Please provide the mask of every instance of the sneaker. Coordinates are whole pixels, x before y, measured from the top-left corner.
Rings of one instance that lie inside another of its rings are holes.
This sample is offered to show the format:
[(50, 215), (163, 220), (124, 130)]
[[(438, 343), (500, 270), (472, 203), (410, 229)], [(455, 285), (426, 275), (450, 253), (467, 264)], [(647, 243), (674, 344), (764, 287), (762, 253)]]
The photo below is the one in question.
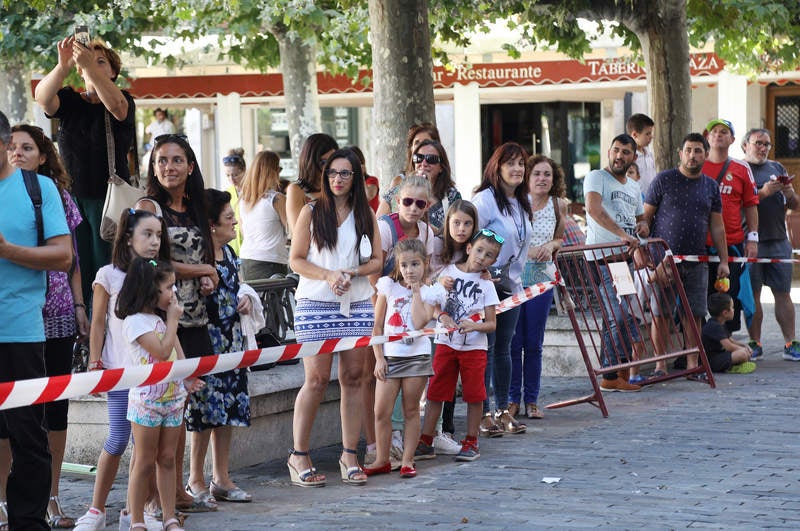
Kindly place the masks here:
[(98, 531), (104, 529), (106, 526), (106, 517), (105, 513), (93, 507), (92, 507), (75, 522), (74, 530), (79, 531)]
[(470, 462), (475, 460), (480, 457), (479, 448), (477, 442), (473, 442), (464, 440), (460, 451), (455, 458), (456, 461), (465, 461)]
[(643, 376), (640, 374), (636, 374), (638, 375), (630, 376), (628, 380), (629, 384), (636, 385), (640, 385), (646, 381), (647, 379)]
[[(129, 531), (132, 522), (131, 513), (123, 509), (120, 513), (118, 531)], [(158, 531), (162, 530), (162, 526), (161, 521), (146, 513), (144, 514), (144, 522), (148, 531)]]
[(415, 461), (425, 460), (430, 459), (434, 459), (436, 456), (435, 450), (433, 445), (429, 445), (424, 443), (423, 441), (419, 441), (417, 448), (416, 448), (414, 457)]
[(433, 445), (436, 454), (447, 455), (455, 455), (459, 453), (462, 447), (462, 445), (455, 441), (450, 434), (446, 432), (442, 432), (434, 437)]
[(756, 363), (749, 361), (734, 365), (730, 369), (726, 371), (727, 373), (738, 374), (747, 374), (751, 373), (756, 370)]
[(797, 340), (793, 340), (793, 341), (785, 346), (782, 357), (784, 360), (793, 361), (800, 361), (800, 344)]
[(751, 361), (756, 361), (763, 357), (763, 350), (762, 346), (760, 342), (754, 340), (750, 340), (747, 345), (752, 349), (751, 357)]
[(621, 378), (617, 377), (616, 379), (610, 380), (603, 378), (601, 381), (600, 386), (602, 391), (613, 392), (619, 391), (622, 392), (636, 392), (641, 390), (641, 386), (637, 385), (631, 384)]
[(391, 446), (400, 449), (400, 455), (402, 455), (403, 447), (403, 433), (399, 430), (394, 430), (392, 433)]

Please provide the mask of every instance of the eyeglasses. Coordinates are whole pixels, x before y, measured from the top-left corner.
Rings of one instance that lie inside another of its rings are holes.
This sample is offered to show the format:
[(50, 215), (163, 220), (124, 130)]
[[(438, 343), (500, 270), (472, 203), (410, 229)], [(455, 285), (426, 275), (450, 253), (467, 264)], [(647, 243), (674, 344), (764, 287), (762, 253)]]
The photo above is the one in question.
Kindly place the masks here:
[(345, 181), (349, 180), (354, 176), (354, 172), (350, 170), (342, 170), (338, 171), (334, 169), (328, 169), (326, 173), (327, 177), (331, 180), (338, 176), (341, 179)]
[(769, 142), (755, 141), (752, 142), (748, 142), (751, 144), (756, 146), (760, 148), (764, 147), (770, 150), (773, 144)]
[(189, 139), (186, 135), (180, 134), (168, 133), (170, 134), (166, 134), (160, 135), (154, 138), (154, 142), (157, 143), (172, 140), (181, 140), (185, 142)]
[(497, 234), (493, 231), (485, 228), (480, 230), (472, 237), (471, 241), (473, 241), (480, 236), (493, 239), (498, 243), (502, 245), (504, 243), (505, 239), (501, 236)]
[(223, 158), (222, 160), (224, 165), (233, 164), (240, 164), (244, 161), (243, 160), (240, 156), (236, 155), (232, 155), (224, 157)]
[(417, 208), (422, 209), (420, 210), (427, 208), (428, 202), (424, 200), (420, 199), (415, 199), (408, 197), (406, 197), (401, 200), (402, 205), (409, 208), (412, 204), (416, 204)]
[(412, 155), (412, 161), (414, 164), (418, 164), (424, 161), (432, 165), (441, 163), (441, 156), (434, 154), (424, 154), (416, 153)]

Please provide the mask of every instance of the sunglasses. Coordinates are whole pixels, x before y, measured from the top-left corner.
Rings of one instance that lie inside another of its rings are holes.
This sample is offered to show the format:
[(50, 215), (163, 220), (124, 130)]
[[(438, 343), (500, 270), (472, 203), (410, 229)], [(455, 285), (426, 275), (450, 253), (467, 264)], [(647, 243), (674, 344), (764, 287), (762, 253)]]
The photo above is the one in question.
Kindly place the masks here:
[(434, 154), (423, 154), (417, 153), (412, 155), (412, 163), (417, 164), (421, 163), (424, 161), (431, 165), (433, 165), (441, 163), (441, 156)]
[(229, 165), (227, 164), (239, 164), (243, 162), (243, 160), (240, 156), (236, 155), (232, 155), (230, 156), (226, 156), (222, 158), (223, 164)]
[(420, 199), (415, 199), (408, 197), (406, 197), (401, 199), (401, 204), (406, 207), (410, 207), (412, 204), (416, 204), (417, 208), (421, 210), (427, 208), (428, 202), (424, 200)]
[(338, 171), (334, 169), (327, 169), (326, 176), (331, 180), (338, 176), (341, 179), (345, 181), (349, 180), (354, 176), (354, 172), (350, 170), (342, 170)]
[(154, 142), (156, 143), (164, 141), (175, 140), (181, 140), (185, 142), (189, 139), (186, 135), (169, 133), (170, 134), (166, 134), (160, 135), (154, 138)]
[(499, 244), (503, 244), (505, 240), (503, 237), (497, 234), (493, 231), (485, 228), (478, 231), (471, 239), (471, 241), (474, 241), (480, 236), (493, 239)]

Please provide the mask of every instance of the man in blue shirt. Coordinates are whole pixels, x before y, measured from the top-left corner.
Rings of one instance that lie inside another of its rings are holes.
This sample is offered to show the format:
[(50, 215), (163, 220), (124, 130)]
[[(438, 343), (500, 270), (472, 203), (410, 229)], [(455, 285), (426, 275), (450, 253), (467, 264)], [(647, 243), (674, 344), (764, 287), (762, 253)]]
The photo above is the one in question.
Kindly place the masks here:
[[(0, 290), (0, 377), (1, 383), (45, 376), (44, 353), (44, 327), (42, 313), (46, 291), (46, 270), (68, 271), (72, 263), (71, 241), (62, 203), (54, 182), (46, 177), (38, 176), (41, 191), (44, 244), (38, 247), (37, 224), (32, 200), (26, 188), (21, 170), (14, 168), (3, 154), (0, 158), (0, 197), (4, 206), (0, 211)], [(9, 434), (13, 462), (7, 485), (9, 529), (50, 529), (45, 519), (50, 489), (51, 465), (47, 434), (43, 426), (44, 405), (39, 404), (0, 411), (0, 420)], [(5, 115), (0, 111), (0, 153), (5, 153), (11, 138), (10, 125)]]

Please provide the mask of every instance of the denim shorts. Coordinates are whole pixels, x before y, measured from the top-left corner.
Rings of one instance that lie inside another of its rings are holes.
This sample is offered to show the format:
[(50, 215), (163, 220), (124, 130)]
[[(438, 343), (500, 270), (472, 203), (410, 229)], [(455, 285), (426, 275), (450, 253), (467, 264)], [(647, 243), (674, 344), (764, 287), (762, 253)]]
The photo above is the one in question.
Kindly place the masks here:
[(127, 419), (132, 422), (147, 427), (177, 427), (181, 425), (183, 421), (183, 412), (185, 401), (185, 396), (177, 400), (161, 401), (129, 399), (127, 415)]

